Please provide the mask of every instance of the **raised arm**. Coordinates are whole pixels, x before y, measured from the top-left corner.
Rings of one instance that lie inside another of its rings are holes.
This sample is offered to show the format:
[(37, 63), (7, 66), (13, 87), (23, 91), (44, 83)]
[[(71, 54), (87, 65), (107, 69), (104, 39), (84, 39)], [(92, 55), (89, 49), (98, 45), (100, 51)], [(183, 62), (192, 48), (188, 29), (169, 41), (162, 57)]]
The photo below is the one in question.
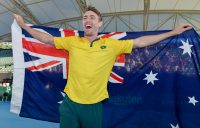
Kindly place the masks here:
[(157, 43), (160, 42), (160, 41), (172, 36), (173, 36), (183, 33), (183, 32), (192, 28), (192, 25), (190, 24), (185, 23), (187, 24), (182, 24), (178, 26), (173, 30), (168, 32), (156, 35), (143, 36), (135, 39), (134, 40), (135, 44), (134, 42), (134, 48), (140, 48), (152, 45)]
[(54, 37), (52, 35), (42, 32), (41, 32), (30, 27), (25, 24), (22, 16), (15, 14), (13, 14), (14, 17), (17, 23), (20, 27), (24, 29), (28, 32), (36, 39), (44, 43), (53, 45), (54, 47)]

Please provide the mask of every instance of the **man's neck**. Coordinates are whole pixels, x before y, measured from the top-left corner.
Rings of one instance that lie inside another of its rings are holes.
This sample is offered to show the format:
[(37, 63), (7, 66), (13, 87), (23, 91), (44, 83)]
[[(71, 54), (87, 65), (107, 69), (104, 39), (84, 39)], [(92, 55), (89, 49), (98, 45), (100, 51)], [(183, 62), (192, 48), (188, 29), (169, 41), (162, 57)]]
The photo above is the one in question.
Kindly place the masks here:
[(86, 38), (91, 42), (95, 40), (96, 38), (97, 40), (97, 35), (93, 35), (95, 36), (83, 36)]

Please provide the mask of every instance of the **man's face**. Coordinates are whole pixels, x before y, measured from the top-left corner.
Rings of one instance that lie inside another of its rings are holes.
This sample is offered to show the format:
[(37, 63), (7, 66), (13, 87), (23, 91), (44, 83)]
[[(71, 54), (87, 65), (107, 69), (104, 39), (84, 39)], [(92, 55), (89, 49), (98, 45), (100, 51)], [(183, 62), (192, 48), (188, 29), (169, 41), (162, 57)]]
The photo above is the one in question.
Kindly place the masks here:
[(98, 31), (102, 24), (102, 21), (99, 21), (99, 18), (97, 14), (92, 11), (89, 11), (85, 12), (85, 13), (83, 17), (83, 27), (85, 35), (86, 36), (92, 36), (98, 33)]

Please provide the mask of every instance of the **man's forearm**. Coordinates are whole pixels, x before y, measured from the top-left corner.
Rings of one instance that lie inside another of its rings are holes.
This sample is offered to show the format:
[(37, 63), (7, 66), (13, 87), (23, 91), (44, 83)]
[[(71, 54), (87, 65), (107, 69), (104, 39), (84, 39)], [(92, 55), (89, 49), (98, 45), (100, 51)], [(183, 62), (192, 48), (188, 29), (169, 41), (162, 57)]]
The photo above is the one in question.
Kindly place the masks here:
[(160, 41), (165, 39), (169, 37), (177, 35), (178, 34), (174, 33), (174, 31), (169, 31), (171, 32), (161, 33), (163, 34), (153, 35), (143, 36), (138, 38), (134, 40), (136, 44), (135, 43), (135, 47), (141, 48), (144, 47), (152, 45), (157, 43), (160, 42)]
[(54, 37), (52, 35), (42, 32), (41, 32), (30, 27), (25, 24), (21, 27), (24, 29), (28, 32), (36, 39), (44, 43), (54, 45)]
[(136, 48), (140, 48), (155, 44), (161, 41), (162, 40), (166, 39), (166, 38), (180, 34), (192, 28), (192, 25), (187, 23), (183, 24), (182, 24), (178, 26), (173, 30), (172, 31), (161, 34), (155, 35), (145, 36), (137, 38), (134, 40), (135, 44), (134, 42), (134, 47)]

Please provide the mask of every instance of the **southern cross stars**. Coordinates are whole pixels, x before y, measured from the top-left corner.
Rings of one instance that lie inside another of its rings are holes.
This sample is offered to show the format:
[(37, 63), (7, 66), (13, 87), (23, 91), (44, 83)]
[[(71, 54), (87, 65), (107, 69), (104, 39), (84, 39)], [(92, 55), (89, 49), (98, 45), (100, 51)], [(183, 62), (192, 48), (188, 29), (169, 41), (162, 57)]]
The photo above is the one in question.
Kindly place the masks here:
[(187, 103), (191, 103), (195, 106), (197, 102), (200, 102), (196, 100), (194, 96), (192, 97), (187, 97), (189, 98), (189, 102)]
[(147, 84), (151, 83), (150, 82), (154, 85), (154, 81), (159, 79), (156, 78), (156, 76), (158, 73), (153, 74), (152, 70), (149, 74), (144, 74), (147, 76), (142, 80), (147, 80)]
[(170, 123), (171, 127), (172, 128), (179, 128), (179, 125), (178, 124), (175, 126), (171, 124)]
[(192, 49), (191, 51), (191, 47), (194, 45), (190, 45), (188, 41), (188, 38), (186, 42), (185, 42), (181, 40), (181, 41), (183, 45), (178, 48), (184, 49), (183, 50), (183, 54), (188, 53), (191, 58)]

